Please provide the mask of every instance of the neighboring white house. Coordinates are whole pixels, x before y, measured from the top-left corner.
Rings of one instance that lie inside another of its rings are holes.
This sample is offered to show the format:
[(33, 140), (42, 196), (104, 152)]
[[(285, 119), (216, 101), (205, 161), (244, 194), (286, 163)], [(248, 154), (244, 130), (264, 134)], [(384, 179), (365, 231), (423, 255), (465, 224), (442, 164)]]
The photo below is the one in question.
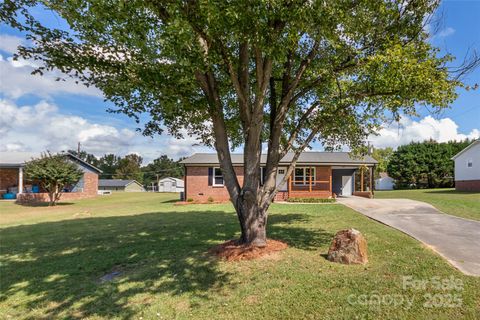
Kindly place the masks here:
[(184, 190), (184, 181), (181, 179), (171, 177), (167, 177), (160, 180), (159, 179), (158, 188), (158, 192), (183, 192)]
[(380, 174), (380, 178), (376, 179), (375, 182), (375, 189), (378, 190), (393, 190), (394, 184), (394, 179), (388, 176), (389, 175), (385, 172), (381, 172)]
[(455, 164), (454, 176), (455, 180), (455, 186), (456, 190), (463, 191), (480, 191), (480, 139), (477, 139), (451, 159), (454, 160)]

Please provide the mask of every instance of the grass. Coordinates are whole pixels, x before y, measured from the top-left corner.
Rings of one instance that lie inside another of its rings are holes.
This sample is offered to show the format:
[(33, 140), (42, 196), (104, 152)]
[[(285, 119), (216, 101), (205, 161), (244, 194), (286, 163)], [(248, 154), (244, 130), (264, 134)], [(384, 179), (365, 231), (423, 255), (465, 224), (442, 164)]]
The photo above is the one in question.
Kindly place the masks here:
[(375, 191), (375, 198), (403, 198), (427, 202), (443, 212), (449, 214), (469, 219), (480, 220), (480, 192), (462, 192), (451, 189), (416, 189), (412, 190)]
[[(286, 241), (290, 247), (282, 253), (258, 260), (229, 263), (219, 261), (205, 254), (209, 247), (240, 235), (236, 216), (230, 205), (217, 204), (173, 206), (174, 195), (146, 194), (120, 194), (79, 201), (54, 208), (38, 207), (23, 207), (7, 202), (0, 202), (1, 276), (0, 314), (6, 319), (48, 319), (57, 318), (80, 319), (312, 319), (431, 319), (475, 319), (480, 317), (480, 279), (463, 275), (434, 253), (406, 235), (371, 220), (341, 205), (272, 205), (269, 219), (269, 237)], [(365, 266), (347, 266), (329, 262), (324, 258), (335, 231), (352, 226), (365, 234), (369, 245), (369, 263)], [(455, 278), (462, 283), (462, 291), (444, 291), (428, 286), (424, 289), (402, 288), (404, 275), (420, 280)], [(424, 305), (429, 299), (429, 295), (437, 295), (447, 303), (451, 295), (458, 295), (463, 305), (456, 307), (438, 306), (430, 309)], [(113, 271), (121, 272), (120, 276), (108, 282), (100, 282), (100, 277)], [(371, 298), (370, 303), (360, 303), (363, 294)], [(375, 303), (378, 295), (387, 298), (379, 305)], [(388, 297), (394, 297), (399, 305), (390, 304)], [(413, 302), (409, 308), (405, 299)]]

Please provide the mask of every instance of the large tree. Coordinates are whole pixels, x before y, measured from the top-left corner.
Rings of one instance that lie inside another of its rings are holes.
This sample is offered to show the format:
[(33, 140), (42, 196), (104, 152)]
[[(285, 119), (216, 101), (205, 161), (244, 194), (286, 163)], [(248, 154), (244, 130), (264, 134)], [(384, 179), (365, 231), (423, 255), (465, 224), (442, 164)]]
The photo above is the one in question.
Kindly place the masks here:
[(116, 170), (118, 169), (121, 158), (122, 157), (112, 154), (106, 154), (99, 158), (98, 163), (98, 168), (103, 171), (100, 175), (101, 180), (102, 179), (112, 179), (115, 174)]
[(139, 155), (135, 154), (129, 154), (122, 158), (119, 158), (118, 165), (112, 178), (121, 179), (128, 179), (135, 180), (141, 183), (143, 182), (143, 174), (141, 170), (141, 166), (143, 159)]
[[(455, 99), (455, 88), (461, 83), (450, 74), (446, 65), (452, 58), (429, 44), (425, 26), (440, 0), (369, 0), (303, 1), (299, 0), (209, 1), (200, 0), (170, 1), (132, 0), (128, 1), (20, 0), (6, 0), (1, 6), (1, 16), (10, 25), (27, 33), (33, 45), (19, 48), (19, 57), (36, 59), (44, 64), (36, 71), (41, 74), (46, 70), (57, 69), (88, 85), (95, 85), (117, 106), (114, 111), (124, 113), (140, 121), (140, 115), (149, 114), (150, 119), (142, 130), (148, 136), (165, 130), (179, 138), (186, 134), (197, 136), (202, 143), (215, 147), (228, 191), (240, 222), (242, 242), (258, 246), (266, 244), (267, 210), (278, 189), (275, 181), (279, 160), (288, 152), (295, 153), (281, 185), (291, 173), (301, 152), (317, 140), (329, 148), (344, 144), (356, 150), (387, 116), (396, 119), (402, 114), (414, 114), (417, 106), (429, 104), (434, 108), (445, 108)], [(57, 30), (41, 24), (30, 12), (39, 2), (68, 22), (71, 30)], [(231, 148), (243, 147), (244, 161), (244, 184), (239, 183), (231, 161)], [(260, 155), (266, 152), (266, 175), (264, 184), (260, 185)]]
[(394, 153), (393, 148), (389, 147), (385, 147), (387, 148), (374, 148), (372, 155), (373, 158), (378, 161), (378, 163), (375, 168), (375, 172), (374, 174), (376, 179), (380, 177), (380, 173), (387, 172), (387, 168), (391, 155), (392, 157), (393, 151)]
[(25, 173), (28, 178), (39, 182), (44, 190), (46, 190), (49, 196), (49, 206), (55, 206), (62, 194), (65, 187), (74, 185), (80, 180), (83, 175), (83, 173), (76, 164), (68, 160), (66, 155), (58, 154), (52, 154), (48, 152), (42, 154), (39, 158), (33, 158), (25, 164)]
[(451, 141), (444, 143), (439, 143), (433, 140), (421, 142), (412, 142), (407, 145), (400, 146), (390, 157), (387, 167), (388, 175), (395, 179), (395, 187), (399, 189), (406, 188), (429, 188), (450, 187), (454, 187), (454, 162), (451, 158), (470, 144), (468, 139), (464, 141)]

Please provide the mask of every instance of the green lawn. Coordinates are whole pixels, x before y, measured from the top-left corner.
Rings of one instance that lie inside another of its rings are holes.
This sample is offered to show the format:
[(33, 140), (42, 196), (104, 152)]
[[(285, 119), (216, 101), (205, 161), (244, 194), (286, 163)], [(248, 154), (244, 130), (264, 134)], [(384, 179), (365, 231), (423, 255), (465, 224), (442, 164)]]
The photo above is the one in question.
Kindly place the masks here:
[[(286, 241), (290, 247), (283, 252), (259, 260), (228, 263), (219, 261), (205, 254), (211, 246), (238, 236), (238, 224), (231, 205), (201, 205), (173, 206), (174, 195), (145, 194), (118, 194), (62, 205), (55, 208), (17, 206), (10, 202), (0, 202), (1, 276), (0, 316), (4, 319), (218, 319), (354, 319), (476, 319), (480, 318), (480, 279), (463, 275), (434, 253), (406, 235), (371, 220), (339, 204), (279, 204), (271, 206), (269, 222), (269, 237)], [(352, 226), (363, 232), (368, 241), (370, 260), (367, 266), (347, 266), (329, 262), (324, 258), (335, 231)], [(441, 291), (428, 284), (425, 289), (402, 288), (404, 275), (417, 280), (445, 279), (453, 277), (462, 284), (462, 290)], [(461, 302), (461, 306), (427, 306), (433, 294), (437, 302)], [(122, 272), (114, 281), (100, 282), (101, 276), (114, 271)], [(413, 301), (411, 307), (405, 303), (406, 299)], [(376, 297), (383, 297), (379, 306)]]
[(413, 190), (375, 191), (375, 198), (403, 198), (427, 202), (434, 206), (441, 211), (445, 213), (475, 220), (480, 220), (480, 192), (460, 192), (453, 189), (416, 189)]

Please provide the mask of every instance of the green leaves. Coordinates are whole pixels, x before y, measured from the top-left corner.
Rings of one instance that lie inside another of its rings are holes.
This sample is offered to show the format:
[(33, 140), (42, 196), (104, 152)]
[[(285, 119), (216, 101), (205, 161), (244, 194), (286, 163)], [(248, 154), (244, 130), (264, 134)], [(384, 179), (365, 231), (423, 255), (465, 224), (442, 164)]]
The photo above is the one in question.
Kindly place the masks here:
[[(165, 129), (180, 138), (186, 133), (198, 136), (203, 144), (214, 145), (211, 102), (200, 88), (196, 73), (212, 72), (215, 82), (215, 90), (224, 115), (229, 142), (235, 146), (245, 144), (245, 134), (249, 129), (241, 120), (238, 94), (232, 81), (232, 71), (237, 72), (241, 66), (240, 45), (248, 39), (248, 82), (244, 86), (248, 92), (250, 108), (261, 93), (257, 89), (266, 60), (272, 63), (271, 82), (266, 93), (276, 97), (263, 101), (264, 125), (263, 143), (269, 140), (271, 111), (285, 102), (287, 107), (285, 120), (281, 122), (283, 148), (300, 147), (310, 132), (319, 132), (314, 136), (331, 147), (343, 143), (357, 148), (388, 117), (398, 118), (398, 114), (414, 114), (418, 105), (429, 105), (434, 109), (446, 108), (456, 97), (455, 88), (462, 84), (449, 75), (446, 65), (452, 56), (440, 56), (438, 51), (427, 43), (424, 23), (437, 7), (438, 1), (424, 0), (407, 2), (375, 0), (303, 1), (190, 1), (186, 2), (128, 1), (59, 1), (40, 2), (24, 1), (6, 1), (0, 6), (1, 18), (13, 27), (26, 31), (35, 42), (34, 46), (20, 49), (19, 56), (41, 60), (46, 69), (56, 68), (86, 84), (98, 87), (116, 106), (115, 112), (124, 113), (138, 121), (143, 114), (151, 115), (143, 129), (145, 135), (160, 133)], [(31, 8), (41, 3), (44, 7), (55, 11), (70, 24), (71, 32), (44, 27), (30, 14)], [(302, 117), (314, 103), (319, 107), (303, 122)], [(293, 89), (293, 99), (286, 98), (287, 89)], [(314, 59), (305, 64), (310, 53)], [(301, 131), (294, 135), (297, 125)], [(293, 136), (293, 145), (287, 144)], [(304, 72), (298, 72), (306, 65)]]
[(422, 142), (413, 142), (407, 145), (401, 146), (389, 157), (387, 168), (389, 176), (396, 180), (396, 188), (426, 188), (453, 187), (454, 183), (454, 163), (451, 158), (471, 143), (467, 140), (459, 142), (453, 141), (445, 143), (438, 143), (431, 140)]
[(76, 164), (69, 160), (68, 160), (66, 156), (61, 154), (52, 155), (51, 153), (47, 152), (42, 154), (40, 158), (34, 159), (26, 163), (24, 170), (27, 178), (35, 181), (39, 181), (42, 186), (51, 196), (51, 204), (54, 205), (65, 186), (72, 186), (78, 182), (82, 178), (83, 174), (82, 170), (80, 170)]

